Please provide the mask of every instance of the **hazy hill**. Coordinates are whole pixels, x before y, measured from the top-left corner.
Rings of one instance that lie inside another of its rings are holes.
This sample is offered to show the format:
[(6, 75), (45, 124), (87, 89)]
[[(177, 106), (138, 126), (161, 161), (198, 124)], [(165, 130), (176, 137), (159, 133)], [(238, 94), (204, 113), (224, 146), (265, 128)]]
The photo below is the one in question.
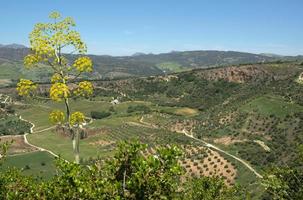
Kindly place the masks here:
[[(104, 78), (111, 78), (137, 76), (161, 75), (165, 73), (177, 72), (200, 68), (205, 68), (247, 63), (260, 63), (278, 60), (291, 60), (302, 59), (302, 57), (292, 57), (272, 56), (272, 54), (255, 54), (231, 51), (190, 51), (178, 52), (174, 51), (169, 53), (155, 54), (151, 54), (137, 53), (132, 56), (116, 56), (94, 55), (89, 55), (93, 59), (95, 71), (91, 78), (95, 79)], [(22, 45), (16, 44), (11, 44), (9, 45), (0, 45), (0, 66), (2, 70), (0, 73), (0, 79), (12, 80), (21, 77), (28, 77), (29, 73), (24, 70), (22, 65), (24, 56), (29, 53), (29, 49)], [(34, 72), (30, 74), (30, 78), (38, 79), (44, 81), (50, 74), (44, 69), (37, 69), (38, 72)]]
[[(222, 65), (236, 64), (245, 63), (251, 63), (264, 62), (269, 61), (274, 59), (268, 56), (248, 53), (239, 52), (231, 51), (185, 51), (183, 52), (174, 52), (159, 54), (152, 54), (138, 55), (134, 57), (134, 59), (146, 62), (155, 64), (160, 68), (165, 69), (166, 65), (168, 66), (168, 70), (170, 70), (169, 65), (172, 66), (174, 65), (185, 70), (188, 69), (200, 68), (204, 68)], [(172, 67), (171, 71), (174, 71)]]

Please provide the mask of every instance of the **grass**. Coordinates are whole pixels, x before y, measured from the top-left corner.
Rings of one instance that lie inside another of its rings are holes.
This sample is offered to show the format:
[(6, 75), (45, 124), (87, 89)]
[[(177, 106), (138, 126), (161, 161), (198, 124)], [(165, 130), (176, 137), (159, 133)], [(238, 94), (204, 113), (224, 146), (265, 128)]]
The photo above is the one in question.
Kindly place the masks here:
[(13, 82), (9, 79), (4, 79), (0, 78), (0, 86), (7, 86), (11, 84)]
[(0, 77), (0, 79), (9, 79), (7, 78), (14, 79), (18, 79), (20, 76), (21, 75), (19, 71), (20, 67), (18, 67), (16, 63), (6, 62), (7, 63), (2, 63), (0, 66), (1, 70)]
[[(55, 173), (54, 157), (48, 153), (46, 152), (30, 152), (32, 153), (21, 154), (13, 156), (8, 156), (1, 166), (0, 170), (7, 170), (10, 168), (24, 169), (21, 172), (25, 175), (38, 175), (42, 177), (47, 179), (53, 176)], [(26, 166), (28, 166), (28, 169), (26, 169)]]
[[(80, 157), (86, 160), (93, 157), (98, 157), (103, 158), (114, 155), (116, 143), (121, 140), (130, 140), (134, 138), (138, 138), (142, 142), (149, 144), (151, 146), (162, 144), (191, 144), (193, 141), (182, 134), (174, 133), (164, 129), (165, 127), (158, 129), (137, 126), (135, 123), (130, 125), (126, 122), (135, 122), (140, 125), (140, 119), (143, 113), (128, 113), (127, 108), (131, 105), (145, 105), (150, 107), (153, 112), (143, 118), (148, 122), (153, 123), (155, 117), (160, 124), (165, 124), (174, 118), (179, 116), (186, 117), (191, 117), (199, 114), (198, 110), (185, 107), (174, 107), (154, 106), (151, 102), (137, 101), (127, 101), (114, 106), (115, 113), (108, 117), (100, 120), (95, 120), (88, 127), (91, 129), (102, 128), (108, 130), (104, 132), (100, 131), (96, 134), (84, 139), (80, 141)], [(61, 156), (65, 159), (70, 161), (74, 161), (71, 138), (56, 133), (51, 130), (30, 134), (27, 138), (30, 143), (49, 150)], [(50, 127), (51, 125), (47, 118), (52, 109), (64, 109), (63, 103), (45, 102), (46, 103), (36, 102), (29, 102), (33, 105), (22, 107), (17, 107), (16, 111), (26, 119), (32, 122), (36, 125), (35, 131)], [(112, 106), (109, 101), (89, 101), (81, 99), (69, 102), (74, 111), (82, 111), (89, 117), (91, 111), (107, 111)], [(23, 171), (28, 174), (42, 171), (51, 165), (40, 166), (42, 161), (38, 162), (40, 158), (34, 153), (24, 154), (21, 160), (10, 158), (6, 161), (13, 166), (23, 167), (29, 165), (30, 169)], [(239, 182), (244, 182), (251, 179), (251, 174), (247, 169), (243, 168), (239, 177)], [(33, 160), (32, 166), (26, 162), (26, 156), (31, 157), (28, 161)], [(168, 113), (168, 118), (161, 116), (160, 112)], [(151, 115), (150, 120), (147, 116)], [(41, 156), (41, 160), (45, 159)], [(107, 143), (102, 145), (102, 142)]]
[[(16, 108), (16, 112), (21, 115), (24, 119), (28, 120), (35, 124), (35, 126), (34, 130), (37, 131), (52, 126), (52, 125), (49, 120), (49, 113), (53, 110), (57, 109), (62, 110), (66, 109), (65, 108), (62, 102), (48, 102), (44, 103), (40, 102), (29, 102), (30, 106), (17, 106)], [(107, 102), (95, 101), (89, 101), (85, 100), (73, 101), (73, 99), (70, 103), (72, 110), (72, 112), (76, 111), (80, 111), (84, 113), (86, 116), (90, 116), (90, 112), (94, 110), (94, 111), (99, 110), (108, 110), (111, 105), (111, 104)]]
[(174, 72), (179, 72), (187, 70), (180, 65), (180, 64), (173, 62), (163, 62), (156, 65), (156, 66), (161, 69), (164, 70)]
[[(36, 133), (28, 135), (28, 141), (33, 144), (49, 150), (53, 152), (58, 155), (62, 156), (65, 160), (73, 161), (74, 157), (72, 149), (72, 142), (70, 138), (69, 137), (65, 137), (61, 135), (50, 130), (51, 131), (46, 131), (38, 133)], [(103, 136), (92, 136), (92, 137), (80, 141), (80, 157), (84, 159), (87, 159), (91, 157), (104, 156), (104, 150), (100, 153), (99, 149), (101, 149), (100, 147), (93, 145), (89, 144), (93, 141), (96, 141), (103, 138), (101, 137)]]
[(190, 117), (198, 115), (199, 111), (196, 109), (194, 109), (186, 107), (171, 107), (163, 106), (159, 106), (155, 109), (159, 110), (159, 112), (170, 114), (186, 117)]
[[(111, 127), (117, 127), (127, 122), (138, 122), (142, 115), (142, 113), (128, 113), (127, 110), (129, 106), (141, 105), (145, 105), (151, 108), (151, 110), (156, 111), (153, 113), (162, 112), (175, 115), (176, 116), (191, 117), (198, 114), (198, 110), (185, 107), (172, 107), (154, 106), (151, 102), (139, 101), (127, 101), (113, 106), (115, 111), (113, 112), (111, 116), (101, 120), (94, 120), (92, 124), (89, 125), (90, 128)], [(53, 125), (49, 121), (49, 114), (53, 109), (65, 110), (64, 106), (62, 102), (53, 102), (49, 101), (47, 102), (28, 102), (29, 106), (18, 106), (15, 108), (17, 113), (21, 115), (25, 119), (30, 121), (35, 124), (34, 131), (42, 130), (49, 127)], [(112, 104), (107, 101), (90, 101), (81, 99), (75, 101), (71, 99), (70, 104), (73, 111), (79, 111), (83, 112), (86, 116), (90, 116), (90, 111), (108, 111)]]
[(265, 116), (274, 115), (277, 117), (283, 118), (291, 114), (301, 112), (303, 111), (303, 107), (299, 105), (295, 104), (285, 101), (282, 97), (276, 96), (265, 95), (257, 98), (251, 101), (242, 107), (241, 109), (246, 112), (251, 112), (256, 111), (262, 115)]

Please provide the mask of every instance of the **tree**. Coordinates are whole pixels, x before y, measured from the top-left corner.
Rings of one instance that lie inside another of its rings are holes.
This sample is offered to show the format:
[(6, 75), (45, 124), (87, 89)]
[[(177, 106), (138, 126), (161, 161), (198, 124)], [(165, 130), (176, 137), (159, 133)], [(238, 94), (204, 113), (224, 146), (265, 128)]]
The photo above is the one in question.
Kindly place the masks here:
[[(75, 96), (87, 97), (93, 95), (93, 86), (91, 82), (87, 81), (83, 81), (76, 83), (83, 73), (93, 72), (93, 64), (90, 58), (84, 55), (88, 49), (82, 40), (79, 33), (72, 29), (75, 27), (75, 23), (72, 18), (69, 17), (62, 19), (58, 12), (53, 12), (48, 16), (54, 21), (51, 23), (40, 23), (36, 24), (33, 30), (30, 34), (30, 43), (31, 53), (24, 58), (24, 66), (29, 69), (39, 67), (39, 64), (43, 64), (48, 66), (52, 69), (51, 86), (49, 92), (49, 96), (52, 101), (59, 102), (64, 102), (66, 110), (65, 111), (57, 110), (52, 111), (49, 118), (52, 123), (59, 124), (67, 127), (72, 137), (73, 149), (75, 156), (75, 162), (79, 164), (79, 130), (85, 122), (85, 117), (83, 113), (77, 111), (72, 113), (71, 110), (69, 100)], [(17, 85), (17, 89), (20, 96), (33, 97), (38, 97), (36, 90), (38, 89), (38, 85), (30, 80), (22, 79)], [(68, 54), (63, 54), (67, 51), (72, 51)], [(73, 56), (70, 54), (77, 54), (77, 56)]]
[(238, 199), (239, 200), (246, 199), (247, 194), (246, 194), (244, 190), (238, 186), (229, 187), (225, 185), (224, 180), (217, 177), (209, 177), (203, 176), (199, 178), (197, 178), (193, 177), (192, 179), (185, 182), (184, 193), (185, 198), (183, 199), (202, 200), (234, 200)]
[(302, 167), (303, 159), (303, 145), (299, 145), (298, 148), (297, 157), (299, 164), (298, 166), (290, 167), (289, 166), (285, 167), (276, 167), (269, 169), (267, 173), (266, 172), (263, 180), (262, 183), (266, 190), (265, 197), (264, 199), (287, 200), (301, 200), (303, 196), (303, 171)]
[(285, 167), (284, 168), (280, 167), (280, 168), (277, 167), (272, 169), (271, 168), (270, 172), (265, 175), (263, 180), (262, 183), (265, 187), (267, 193), (266, 196), (268, 199), (283, 200), (301, 200), (303, 196), (303, 174), (302, 170), (293, 168)]
[(109, 160), (103, 168), (107, 173), (108, 178), (112, 185), (116, 186), (119, 194), (124, 198), (121, 199), (175, 199), (177, 196), (183, 170), (178, 161), (182, 154), (181, 150), (175, 146), (169, 147), (170, 148), (160, 147), (156, 148), (156, 154), (144, 154), (141, 152), (147, 152), (147, 145), (135, 141), (131, 143), (127, 142), (121, 142), (118, 147), (118, 150), (113, 159)]

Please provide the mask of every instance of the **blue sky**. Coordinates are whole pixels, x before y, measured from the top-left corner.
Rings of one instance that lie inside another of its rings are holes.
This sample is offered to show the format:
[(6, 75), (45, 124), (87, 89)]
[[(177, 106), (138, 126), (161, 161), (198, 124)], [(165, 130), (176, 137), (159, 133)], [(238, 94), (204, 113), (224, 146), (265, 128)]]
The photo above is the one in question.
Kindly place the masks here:
[(36, 22), (48, 22), (48, 14), (55, 10), (60, 12), (64, 16), (70, 16), (74, 18), (77, 24), (77, 28), (80, 32), (89, 49), (89, 53), (96, 54), (119, 55), (130, 55), (136, 52), (155, 53), (168, 52), (174, 50), (231, 50), (260, 53), (264, 52), (288, 55), (303, 54), (303, 0), (297, 0), (106, 0), (10, 0), (1, 0), (0, 5), (1, 9), (0, 18), (0, 44), (18, 43), (28, 45), (28, 35)]

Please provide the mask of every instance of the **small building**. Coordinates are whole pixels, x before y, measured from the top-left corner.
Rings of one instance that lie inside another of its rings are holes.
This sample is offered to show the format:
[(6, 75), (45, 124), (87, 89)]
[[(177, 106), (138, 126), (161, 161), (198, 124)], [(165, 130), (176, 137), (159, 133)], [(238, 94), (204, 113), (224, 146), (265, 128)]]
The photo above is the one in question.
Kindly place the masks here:
[(111, 102), (112, 105), (116, 105), (120, 103), (118, 99), (113, 99)]

